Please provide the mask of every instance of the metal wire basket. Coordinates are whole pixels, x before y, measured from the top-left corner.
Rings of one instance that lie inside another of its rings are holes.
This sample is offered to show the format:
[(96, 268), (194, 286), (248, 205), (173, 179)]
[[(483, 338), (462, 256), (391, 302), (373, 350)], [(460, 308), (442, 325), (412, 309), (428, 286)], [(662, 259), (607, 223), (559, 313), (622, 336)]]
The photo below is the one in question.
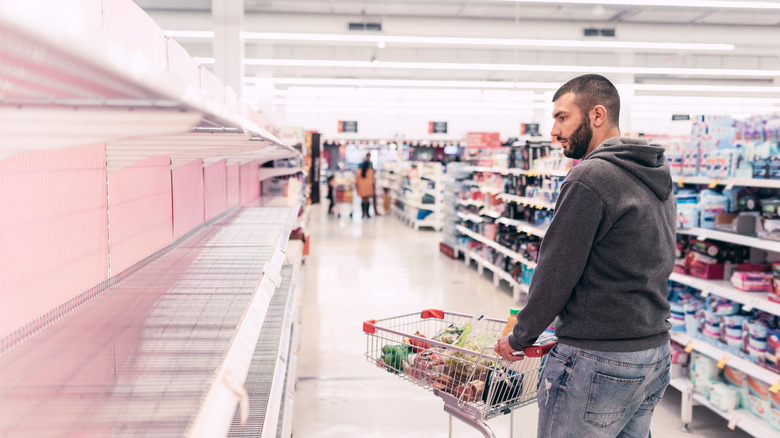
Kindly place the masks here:
[(366, 357), (369, 362), (381, 368), (432, 392), (444, 400), (446, 411), (483, 432), (488, 437), (494, 435), (483, 421), (529, 404), (536, 400), (546, 359), (546, 354), (555, 344), (555, 337), (547, 333), (540, 338), (538, 344), (519, 353), (526, 356), (524, 360), (511, 362), (495, 355), (492, 346), (507, 321), (436, 310), (424, 310), (423, 312), (364, 322), (363, 329), (367, 336)]

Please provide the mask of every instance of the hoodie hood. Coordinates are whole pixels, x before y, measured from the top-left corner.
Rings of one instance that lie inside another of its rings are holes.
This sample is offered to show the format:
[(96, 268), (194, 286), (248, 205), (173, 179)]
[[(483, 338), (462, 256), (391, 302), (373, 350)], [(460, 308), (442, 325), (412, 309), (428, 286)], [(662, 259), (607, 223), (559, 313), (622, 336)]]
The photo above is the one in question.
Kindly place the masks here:
[(605, 141), (586, 157), (586, 161), (592, 159), (609, 161), (634, 176), (652, 190), (660, 200), (667, 200), (672, 192), (672, 183), (669, 165), (664, 155), (665, 151), (664, 147), (656, 144), (650, 144), (644, 139), (624, 137), (614, 137)]

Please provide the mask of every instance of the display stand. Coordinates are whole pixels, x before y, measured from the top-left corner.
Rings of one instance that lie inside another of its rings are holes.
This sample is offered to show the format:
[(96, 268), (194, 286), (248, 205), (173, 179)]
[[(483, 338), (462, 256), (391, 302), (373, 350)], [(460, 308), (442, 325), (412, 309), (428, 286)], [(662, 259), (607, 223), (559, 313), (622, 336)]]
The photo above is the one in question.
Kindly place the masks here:
[[(417, 230), (424, 227), (440, 231), (443, 225), (444, 192), (443, 187), (443, 167), (440, 163), (417, 162), (392, 162), (386, 164), (383, 170), (383, 174), (396, 176), (392, 178), (387, 178), (393, 199), (392, 204), (393, 214), (403, 222)], [(432, 198), (433, 202), (423, 202)]]

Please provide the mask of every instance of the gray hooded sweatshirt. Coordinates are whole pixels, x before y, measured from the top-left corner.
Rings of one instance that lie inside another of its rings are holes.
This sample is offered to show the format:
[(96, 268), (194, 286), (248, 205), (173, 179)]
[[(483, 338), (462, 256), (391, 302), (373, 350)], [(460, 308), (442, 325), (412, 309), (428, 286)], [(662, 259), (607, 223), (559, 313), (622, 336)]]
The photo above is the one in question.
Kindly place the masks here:
[(669, 340), (670, 308), (667, 299), (667, 280), (673, 269), (675, 241), (676, 208), (669, 167), (662, 146), (649, 144), (641, 139), (615, 137), (607, 140), (570, 171), (562, 184), (551, 224), (541, 244), (538, 263), (531, 281), (527, 304), (517, 316), (518, 322), (509, 338), (510, 346), (517, 350), (531, 345), (554, 319), (558, 342), (590, 350), (617, 352), (640, 351), (660, 346)]

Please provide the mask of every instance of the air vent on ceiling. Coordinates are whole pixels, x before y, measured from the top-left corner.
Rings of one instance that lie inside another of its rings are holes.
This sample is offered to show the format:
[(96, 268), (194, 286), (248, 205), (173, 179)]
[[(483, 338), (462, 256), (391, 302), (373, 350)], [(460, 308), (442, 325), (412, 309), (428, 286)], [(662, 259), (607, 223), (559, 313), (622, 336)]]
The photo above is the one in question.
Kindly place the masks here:
[(363, 22), (348, 22), (348, 29), (351, 31), (374, 31), (378, 32), (382, 30), (381, 23)]
[(615, 37), (615, 28), (604, 28), (600, 29), (596, 28), (583, 28), (583, 35), (586, 37), (594, 37), (598, 36), (611, 37)]

